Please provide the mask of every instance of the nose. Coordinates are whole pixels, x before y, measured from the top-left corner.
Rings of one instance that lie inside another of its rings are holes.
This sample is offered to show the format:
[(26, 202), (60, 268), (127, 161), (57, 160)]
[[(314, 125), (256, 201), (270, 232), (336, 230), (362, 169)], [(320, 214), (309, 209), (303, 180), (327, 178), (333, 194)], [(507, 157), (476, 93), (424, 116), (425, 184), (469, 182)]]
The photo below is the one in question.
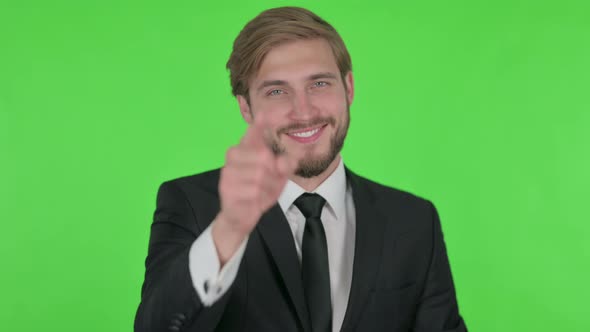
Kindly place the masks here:
[(313, 118), (317, 111), (313, 104), (312, 98), (306, 92), (302, 92), (295, 95), (293, 102), (293, 113), (292, 111), (293, 116), (299, 120), (307, 120)]

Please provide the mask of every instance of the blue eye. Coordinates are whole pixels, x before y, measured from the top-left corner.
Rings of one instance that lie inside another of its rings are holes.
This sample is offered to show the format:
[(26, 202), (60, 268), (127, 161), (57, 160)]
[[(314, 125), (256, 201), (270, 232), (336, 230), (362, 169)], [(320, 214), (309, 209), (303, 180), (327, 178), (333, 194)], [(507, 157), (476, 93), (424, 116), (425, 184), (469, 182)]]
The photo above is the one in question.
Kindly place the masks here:
[(314, 85), (316, 87), (323, 87), (328, 85), (328, 83), (324, 81), (317, 81), (319, 82), (315, 82)]
[(275, 96), (279, 95), (283, 93), (283, 91), (279, 89), (275, 89), (270, 91), (266, 94), (270, 96)]

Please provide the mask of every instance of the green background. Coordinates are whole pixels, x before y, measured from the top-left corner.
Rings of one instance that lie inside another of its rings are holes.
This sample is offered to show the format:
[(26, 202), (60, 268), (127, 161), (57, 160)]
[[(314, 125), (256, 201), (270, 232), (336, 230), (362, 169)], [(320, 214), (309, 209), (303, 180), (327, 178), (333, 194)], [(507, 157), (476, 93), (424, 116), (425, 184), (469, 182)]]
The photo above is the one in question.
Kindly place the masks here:
[(245, 23), (265, 8), (283, 5), (301, 5), (315, 11), (337, 27), (351, 51), (356, 82), (356, 98), (352, 106), (352, 124), (343, 154), (346, 165), (364, 176), (433, 200), (441, 215), (462, 313), (471, 331), (590, 331), (590, 228), (587, 210), (590, 188), (590, 4), (586, 1), (233, 1), (0, 1), (0, 192), (1, 216), (0, 329), (6, 331), (130, 331), (139, 300), (150, 225), (158, 186), (162, 181), (222, 166), (226, 148), (237, 143), (246, 128), (231, 93), (225, 65), (233, 40)]

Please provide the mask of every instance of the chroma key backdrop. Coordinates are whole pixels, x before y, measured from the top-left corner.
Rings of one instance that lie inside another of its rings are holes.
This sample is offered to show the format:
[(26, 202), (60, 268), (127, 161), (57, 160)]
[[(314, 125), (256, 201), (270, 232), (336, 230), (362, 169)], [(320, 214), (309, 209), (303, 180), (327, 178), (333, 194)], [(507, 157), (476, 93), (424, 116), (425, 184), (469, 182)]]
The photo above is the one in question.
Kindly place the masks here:
[(0, 5), (0, 330), (5, 331), (131, 331), (139, 299), (150, 227), (158, 187), (163, 181), (223, 166), (225, 150), (238, 142), (246, 127), (231, 93), (226, 65), (233, 40), (245, 23), (266, 8), (288, 5), (310, 8), (335, 26), (342, 35), (352, 56), (357, 93), (351, 109), (351, 126), (343, 152), (345, 164), (361, 175), (432, 200), (440, 213), (461, 312), (471, 332), (535, 331), (590, 331), (590, 3), (585, 0), (404, 1), (338, 0), (306, 1), (143, 1), (1, 0)]

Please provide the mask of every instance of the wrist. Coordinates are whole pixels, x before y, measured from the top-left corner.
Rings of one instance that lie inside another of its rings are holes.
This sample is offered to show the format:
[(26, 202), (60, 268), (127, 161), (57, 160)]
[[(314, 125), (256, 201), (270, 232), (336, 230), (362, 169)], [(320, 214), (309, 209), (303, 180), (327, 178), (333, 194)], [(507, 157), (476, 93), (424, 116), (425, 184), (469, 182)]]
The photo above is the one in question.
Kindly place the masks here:
[(250, 233), (239, 229), (235, 225), (229, 221), (223, 213), (219, 213), (213, 222), (211, 232), (220, 262), (220, 267), (222, 267), (233, 255), (247, 236)]

